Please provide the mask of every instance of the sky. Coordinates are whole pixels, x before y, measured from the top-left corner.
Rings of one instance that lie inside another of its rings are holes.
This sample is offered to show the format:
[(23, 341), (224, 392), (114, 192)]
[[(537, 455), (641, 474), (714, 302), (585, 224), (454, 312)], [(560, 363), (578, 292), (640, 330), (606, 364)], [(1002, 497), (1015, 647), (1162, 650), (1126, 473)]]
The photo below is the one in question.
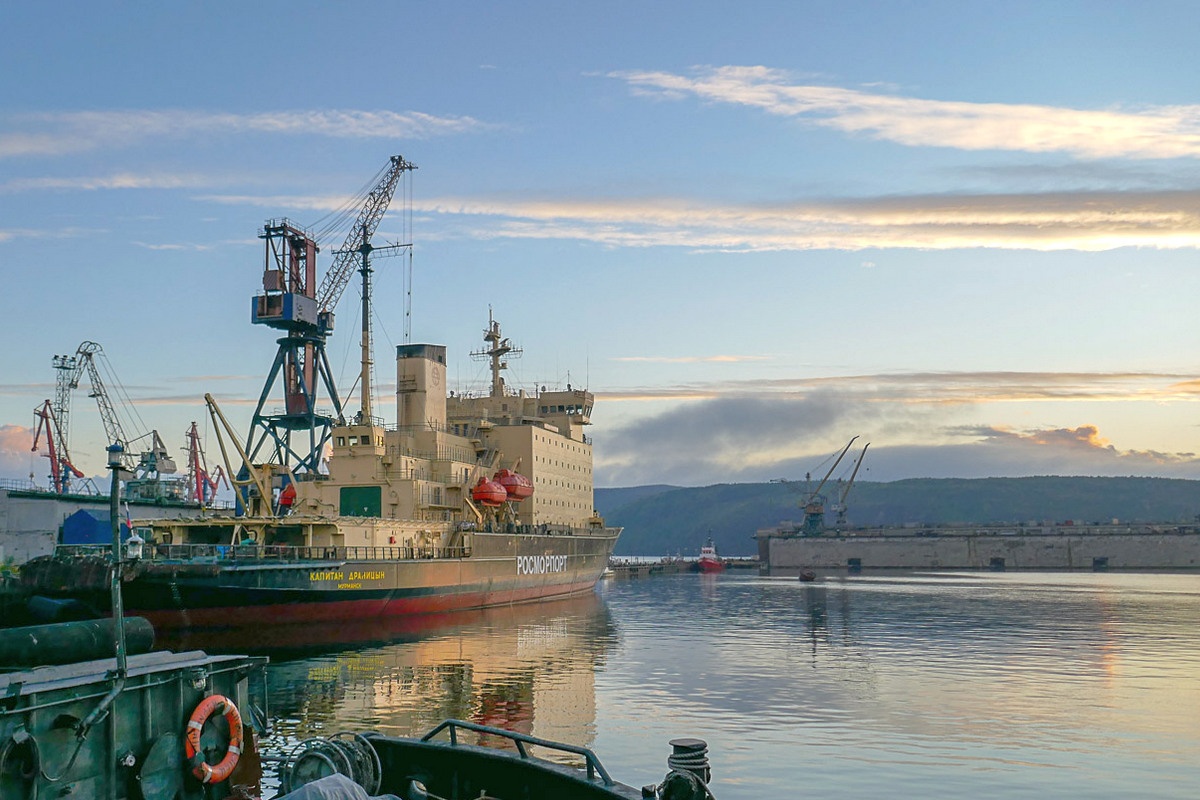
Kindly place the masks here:
[[(214, 461), (218, 450), (202, 397), (210, 391), (238, 431), (245, 430), (275, 354), (275, 331), (249, 323), (251, 298), (261, 290), (264, 221), (283, 217), (313, 228), (361, 191), (395, 154), (414, 163), (375, 240), (413, 243), (412, 256), (375, 262), (376, 409), (394, 422), (393, 346), (408, 341), (447, 345), (450, 389), (481, 392), (488, 384), (484, 363), (470, 358), (492, 313), (521, 350), (507, 374), (511, 388), (587, 386), (598, 398), (591, 425), (597, 487), (745, 482), (819, 475), (852, 437), (871, 445), (858, 480), (1039, 475), (1131, 475), (1200, 478), (1200, 270), (1200, 75), (1194, 61), (1200, 6), (1184, 2), (797, 2), (423, 3), (383, 2), (13, 2), (0, 5), (0, 307), (8, 341), (0, 351), (0, 477), (47, 484), (49, 460), (33, 451), (34, 410), (55, 394), (53, 358), (95, 341), (131, 438), (155, 428), (173, 450), (196, 420)], [(106, 435), (85, 381), (73, 396), (69, 441), (75, 463), (92, 476), (104, 473)], [(345, 291), (328, 351), (342, 392), (356, 408), (358, 288)], [(321, 241), (321, 275), (341, 239)]]

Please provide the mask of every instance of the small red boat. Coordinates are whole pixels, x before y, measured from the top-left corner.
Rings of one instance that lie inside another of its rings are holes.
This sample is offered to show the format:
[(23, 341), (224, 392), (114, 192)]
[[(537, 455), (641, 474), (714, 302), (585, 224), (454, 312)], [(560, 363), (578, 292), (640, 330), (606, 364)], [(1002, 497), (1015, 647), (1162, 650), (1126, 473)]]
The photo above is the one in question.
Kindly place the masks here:
[(693, 569), (698, 572), (705, 573), (715, 573), (722, 572), (725, 568), (725, 563), (720, 557), (711, 538), (707, 542), (701, 549), (699, 559), (694, 565)]

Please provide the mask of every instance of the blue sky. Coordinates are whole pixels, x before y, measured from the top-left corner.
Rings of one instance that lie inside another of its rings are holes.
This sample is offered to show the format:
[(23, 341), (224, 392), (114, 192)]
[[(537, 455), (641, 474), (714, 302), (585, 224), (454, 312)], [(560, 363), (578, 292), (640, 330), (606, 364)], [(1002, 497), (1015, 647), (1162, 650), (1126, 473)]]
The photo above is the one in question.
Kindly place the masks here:
[[(388, 242), (413, 236), (411, 339), (449, 346), (451, 388), (481, 390), (487, 377), (468, 352), (479, 348), (489, 308), (525, 353), (512, 361), (510, 386), (588, 385), (599, 397), (593, 420), (597, 486), (800, 479), (856, 434), (873, 445), (860, 479), (1045, 474), (1200, 476), (1200, 329), (1192, 307), (1200, 293), (1200, 104), (1193, 46), (1200, 8), (1191, 3), (450, 3), (7, 3), (0, 38), (0, 305), (10, 344), (0, 354), (0, 477), (45, 479), (48, 461), (31, 452), (33, 408), (54, 394), (51, 357), (96, 340), (136, 410), (132, 431), (156, 429), (174, 449), (211, 391), (243, 430), (275, 352), (273, 332), (248, 322), (264, 258), (256, 233), (270, 217), (311, 225), (355, 193), (396, 153), (419, 166), (404, 189), (413, 213), (390, 213), (379, 229)], [(394, 417), (389, 349), (404, 340), (405, 262), (377, 264), (377, 369), (383, 413)], [(81, 387), (72, 412), (71, 452), (87, 473), (102, 473), (105, 441), (97, 411)], [(345, 293), (329, 355), (346, 389), (357, 371), (356, 288)]]

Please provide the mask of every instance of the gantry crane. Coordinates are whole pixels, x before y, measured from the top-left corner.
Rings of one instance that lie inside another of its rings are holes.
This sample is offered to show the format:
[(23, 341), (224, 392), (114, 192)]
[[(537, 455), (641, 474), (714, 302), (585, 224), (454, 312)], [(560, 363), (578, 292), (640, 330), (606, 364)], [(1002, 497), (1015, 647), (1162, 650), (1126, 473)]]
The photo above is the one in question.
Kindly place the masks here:
[[(343, 245), (334, 251), (335, 259), (318, 288), (315, 281), (318, 245), (313, 235), (285, 219), (268, 222), (260, 236), (265, 242), (263, 293), (253, 298), (252, 321), (284, 332), (254, 412), (244, 448), (251, 461), (269, 460), (297, 473), (316, 476), (334, 425), (345, 423), (342, 403), (326, 356), (325, 343), (334, 328), (334, 310), (355, 270), (362, 274), (364, 283), (364, 308), (368, 308), (369, 254), (386, 248), (375, 248), (370, 241), (386, 212), (402, 174), (416, 168), (400, 156), (393, 156), (365, 197)], [(266, 411), (267, 401), (282, 377), (285, 404), (282, 411)], [(364, 319), (364, 373), (369, 365), (369, 319)], [(332, 410), (317, 409), (322, 390)], [(363, 396), (369, 399), (369, 387), (364, 379)], [(366, 398), (363, 413), (369, 415), (371, 406)], [(390, 245), (387, 249), (402, 248), (409, 245)]]

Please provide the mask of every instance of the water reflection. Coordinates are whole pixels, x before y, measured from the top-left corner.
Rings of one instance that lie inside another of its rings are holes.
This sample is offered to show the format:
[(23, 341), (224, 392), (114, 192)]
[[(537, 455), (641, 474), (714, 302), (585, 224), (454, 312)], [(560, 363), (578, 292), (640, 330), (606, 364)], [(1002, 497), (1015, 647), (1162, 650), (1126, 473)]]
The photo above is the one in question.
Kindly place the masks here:
[[(585, 746), (594, 739), (596, 708), (594, 677), (617, 634), (607, 609), (598, 596), (591, 594), (567, 600), (351, 625), (265, 627), (256, 630), (199, 631), (162, 643), (175, 649), (205, 649), (211, 652), (248, 652), (271, 655), (268, 677), (272, 734), (263, 749), (276, 754), (307, 738), (345, 731), (373, 730), (395, 735), (422, 734), (447, 718), (456, 718)], [(486, 743), (506, 747), (507, 740)]]
[[(593, 748), (613, 775), (636, 786), (661, 779), (668, 739), (694, 735), (708, 740), (717, 797), (726, 800), (789, 796), (797, 790), (830, 797), (988, 797), (1183, 798), (1200, 785), (1200, 649), (1194, 642), (1200, 612), (1200, 575), (1058, 574), (865, 575), (813, 583), (727, 573), (602, 582), (598, 595), (568, 601), (319, 631), (265, 629), (221, 647), (269, 654), (274, 746), (344, 730), (374, 729), (401, 735), (421, 734), (448, 717), (468, 719)], [(212, 648), (218, 643), (193, 638), (185, 644)]]
[[(779, 789), (803, 773), (807, 786), (836, 787), (840, 796), (948, 796), (960, 792), (1002, 795), (995, 782), (1010, 785), (1011, 792), (1065, 796), (1169, 796), (1182, 778), (1200, 779), (1195, 760), (1200, 754), (1200, 650), (1194, 643), (1195, 620), (1200, 619), (1200, 576), (1138, 575), (908, 575), (828, 580), (818, 583), (728, 575), (700, 584), (682, 577), (611, 587), (605, 591), (622, 628), (621, 672), (600, 677), (600, 751), (620, 748), (623, 735), (659, 738), (681, 730), (709, 739), (716, 769), (736, 786), (718, 797), (754, 797), (751, 786)], [(907, 779), (921, 782), (901, 790)]]

